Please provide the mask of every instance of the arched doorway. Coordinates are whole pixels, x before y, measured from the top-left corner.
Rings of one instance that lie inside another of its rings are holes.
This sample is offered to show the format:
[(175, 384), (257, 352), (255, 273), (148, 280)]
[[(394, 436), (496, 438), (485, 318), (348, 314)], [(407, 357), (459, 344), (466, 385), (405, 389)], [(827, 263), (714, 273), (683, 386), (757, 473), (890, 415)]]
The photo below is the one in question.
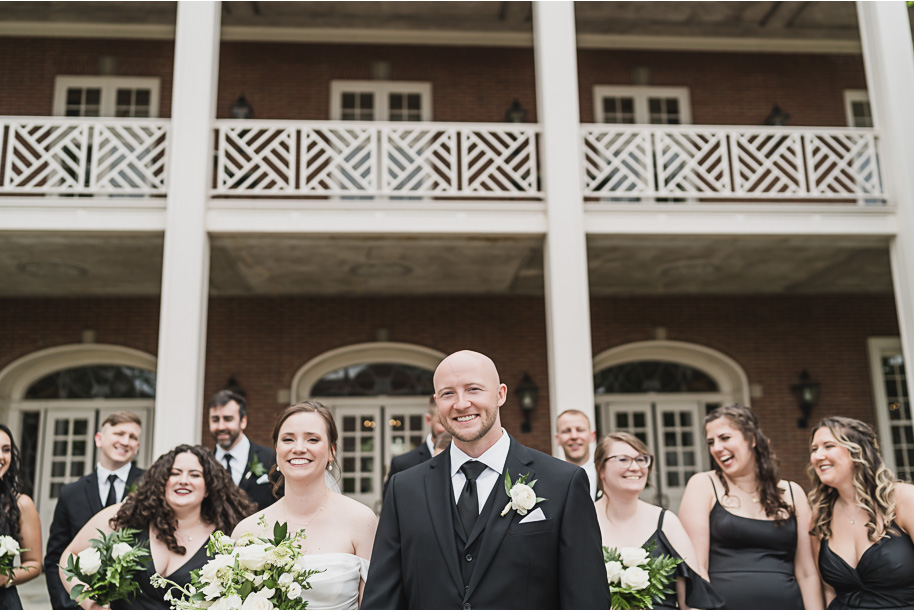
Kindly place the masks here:
[(0, 374), (0, 417), (16, 435), (21, 451), (24, 475), (31, 485), (31, 494), (37, 505), (46, 539), (60, 489), (93, 470), (97, 461), (94, 434), (107, 416), (116, 411), (127, 410), (140, 416), (144, 424), (137, 464), (144, 468), (149, 463), (155, 391), (155, 357), (144, 352), (115, 345), (80, 344), (54, 347), (26, 355), (7, 366)]
[(652, 490), (645, 492), (653, 501), (673, 510), (677, 509), (688, 479), (697, 472), (708, 469), (708, 459), (703, 438), (702, 421), (706, 413), (717, 406), (738, 401), (748, 404), (748, 383), (744, 372), (736, 362), (719, 351), (688, 343), (664, 341), (634, 343), (613, 348), (597, 356), (594, 362), (594, 385), (598, 427), (600, 435), (616, 430), (625, 430), (637, 436), (649, 446), (657, 458)]
[(427, 433), (424, 420), (430, 396), (433, 392), (432, 377), (434, 370), (445, 355), (425, 347), (400, 343), (378, 342), (348, 346), (334, 350), (317, 357), (301, 368), (294, 376), (291, 395), (293, 402), (311, 398), (321, 401), (333, 411), (339, 433), (338, 463), (341, 467), (340, 488), (342, 492), (378, 511), (380, 507), (382, 486), (391, 458), (408, 451), (424, 442)]

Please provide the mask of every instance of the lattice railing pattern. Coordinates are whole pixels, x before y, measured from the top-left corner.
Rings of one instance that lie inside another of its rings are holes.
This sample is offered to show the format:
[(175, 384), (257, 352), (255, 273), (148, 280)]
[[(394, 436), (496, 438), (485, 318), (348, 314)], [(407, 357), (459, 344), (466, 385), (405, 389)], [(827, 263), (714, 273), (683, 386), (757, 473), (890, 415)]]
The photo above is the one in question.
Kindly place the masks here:
[(432, 197), (541, 198), (537, 152), (538, 127), (509, 124), (483, 124), (411, 122), (308, 122), (216, 121), (217, 161), (213, 195), (235, 196), (256, 195), (290, 195), (360, 197)]
[(849, 200), (872, 204), (884, 199), (876, 146), (876, 132), (870, 129), (770, 128), (601, 125), (582, 125), (585, 177), (584, 196), (626, 201), (647, 198), (695, 198)]
[(145, 195), (163, 195), (165, 190), (168, 132), (168, 122), (159, 120), (67, 119), (40, 117), (10, 117), (0, 119), (0, 193), (15, 194)]

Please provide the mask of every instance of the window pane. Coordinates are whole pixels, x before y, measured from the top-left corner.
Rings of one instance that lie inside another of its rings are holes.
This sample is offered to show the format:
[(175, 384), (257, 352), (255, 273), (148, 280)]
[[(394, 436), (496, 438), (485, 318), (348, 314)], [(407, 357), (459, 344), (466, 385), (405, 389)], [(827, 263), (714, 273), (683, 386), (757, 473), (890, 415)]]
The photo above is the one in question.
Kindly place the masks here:
[(101, 90), (96, 88), (90, 88), (85, 90), (85, 102), (87, 106), (92, 105), (94, 106), (100, 104), (100, 94)]
[(116, 104), (120, 106), (130, 106), (132, 102), (132, 90), (128, 89), (116, 89)]
[(359, 96), (359, 107), (362, 109), (373, 109), (373, 97), (374, 97), (372, 93), (361, 93)]
[(51, 470), (51, 477), (61, 477), (65, 476), (66, 472), (66, 463), (61, 461), (56, 461), (52, 463)]
[(407, 109), (412, 110), (421, 110), (421, 96), (418, 94), (409, 94), (407, 97)]
[(55, 421), (55, 426), (54, 435), (60, 436), (64, 436), (68, 434), (69, 430), (69, 420), (63, 419), (59, 419)]
[(389, 105), (390, 109), (401, 109), (403, 106), (403, 95), (398, 93), (390, 93), (389, 96)]
[(151, 91), (147, 89), (139, 89), (135, 91), (135, 106), (149, 106), (150, 104)]
[(343, 108), (347, 109), (351, 109), (355, 107), (355, 93), (344, 93), (342, 96), (342, 104)]
[(78, 88), (68, 88), (66, 95), (66, 105), (80, 105), (82, 101), (83, 90)]

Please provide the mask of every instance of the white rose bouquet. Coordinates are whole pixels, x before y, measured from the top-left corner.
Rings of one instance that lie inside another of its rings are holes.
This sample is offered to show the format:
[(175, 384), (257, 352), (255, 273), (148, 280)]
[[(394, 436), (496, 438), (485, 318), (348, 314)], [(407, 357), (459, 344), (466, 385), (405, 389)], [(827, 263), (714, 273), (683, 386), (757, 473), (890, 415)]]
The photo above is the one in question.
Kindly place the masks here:
[(134, 544), (134, 536), (140, 531), (136, 529), (124, 528), (107, 535), (99, 530), (100, 538), (90, 540), (92, 546), (69, 558), (64, 572), (67, 578), (79, 582), (71, 589), (70, 598), (79, 603), (86, 599), (91, 599), (103, 607), (113, 601), (129, 598), (139, 587), (134, 577), (137, 572), (144, 570), (150, 554), (145, 542)]
[(13, 579), (13, 570), (19, 568), (21, 560), (20, 554), (28, 549), (21, 549), (17, 540), (10, 536), (5, 535), (0, 537), (0, 575), (5, 575), (11, 582)]
[(670, 585), (675, 578), (674, 571), (682, 560), (666, 555), (652, 557), (650, 553), (657, 546), (653, 541), (644, 548), (633, 547), (620, 549), (603, 547), (605, 564), (612, 598), (612, 609), (626, 610), (639, 609), (653, 609), (653, 603), (662, 601), (665, 596), (674, 592)]
[[(275, 523), (272, 539), (247, 534), (236, 541), (218, 531), (212, 534), (206, 548), (212, 558), (202, 569), (191, 571), (191, 583), (185, 588), (158, 575), (152, 576), (152, 585), (159, 587), (170, 587), (166, 599), (172, 602), (172, 609), (186, 610), (193, 609), (226, 610), (232, 609), (279, 610), (298, 610), (307, 608), (306, 591), (311, 588), (308, 581), (311, 576), (322, 571), (309, 567), (306, 556), (302, 555), (299, 540), (305, 537), (304, 529), (288, 535), (287, 524)], [(266, 527), (265, 519), (261, 518), (260, 525)], [(176, 597), (171, 594), (175, 588), (178, 592)]]

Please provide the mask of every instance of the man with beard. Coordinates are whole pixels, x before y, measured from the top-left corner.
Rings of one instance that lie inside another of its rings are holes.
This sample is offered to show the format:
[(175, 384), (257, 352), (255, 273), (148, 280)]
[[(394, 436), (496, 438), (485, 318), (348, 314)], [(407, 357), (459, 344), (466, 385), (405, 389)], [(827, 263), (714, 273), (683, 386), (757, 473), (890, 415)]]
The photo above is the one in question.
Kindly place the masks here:
[(596, 500), (597, 488), (597, 474), (591, 455), (590, 444), (596, 440), (596, 432), (591, 429), (588, 416), (581, 411), (570, 409), (561, 413), (557, 418), (555, 439), (557, 444), (562, 447), (566, 461), (584, 469), (588, 476), (590, 483), (590, 493), (592, 498)]
[[(500, 380), (495, 364), (483, 354), (463, 350), (445, 358), (435, 371), (434, 386), (440, 421), (454, 439), (448, 450), (419, 465), (391, 476), (381, 514), (362, 602), (363, 609), (610, 609), (610, 597), (601, 548), (601, 536), (587, 477), (582, 469), (521, 445), (502, 428), (499, 409), (507, 399), (507, 388)], [(511, 493), (507, 491), (506, 478), (512, 481)]]
[(228, 469), (234, 481), (258, 506), (262, 510), (276, 501), (272, 491), (272, 484), (269, 478), (269, 470), (275, 463), (275, 454), (274, 449), (251, 442), (244, 433), (247, 426), (247, 417), (246, 402), (243, 396), (229, 390), (222, 390), (215, 394), (208, 403), (210, 432), (217, 445), (215, 451), (215, 458)]

